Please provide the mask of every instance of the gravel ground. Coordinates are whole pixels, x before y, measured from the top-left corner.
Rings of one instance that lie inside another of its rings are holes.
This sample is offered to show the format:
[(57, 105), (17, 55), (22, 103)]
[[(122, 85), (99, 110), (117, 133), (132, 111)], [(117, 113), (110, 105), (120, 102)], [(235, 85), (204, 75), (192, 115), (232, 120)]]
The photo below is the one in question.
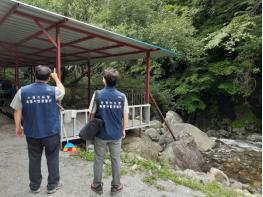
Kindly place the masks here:
[[(0, 112), (0, 192), (0, 197), (26, 197), (37, 196), (42, 197), (42, 196), (65, 197), (87, 197), (99, 196), (90, 190), (89, 184), (91, 184), (93, 175), (92, 170), (92, 162), (88, 162), (76, 157), (69, 156), (69, 154), (62, 152), (60, 154), (60, 167), (61, 179), (63, 183), (63, 187), (55, 193), (50, 195), (46, 194), (47, 174), (47, 169), (45, 156), (42, 157), (42, 175), (43, 177), (40, 194), (33, 194), (29, 192), (28, 164), (27, 149), (25, 138), (17, 138), (15, 135), (14, 125), (12, 120), (4, 116)], [(122, 182), (124, 185), (124, 191), (117, 196), (130, 197), (169, 197), (182, 196), (186, 197), (199, 196), (204, 196), (204, 194), (198, 191), (194, 191), (186, 187), (172, 183), (168, 181), (163, 181), (159, 180), (157, 184), (165, 186), (164, 192), (159, 190), (142, 182), (143, 174), (136, 174), (132, 176), (126, 175), (122, 177)], [(100, 196), (110, 196), (110, 184), (111, 178), (109, 177), (103, 179), (104, 183), (104, 194)]]

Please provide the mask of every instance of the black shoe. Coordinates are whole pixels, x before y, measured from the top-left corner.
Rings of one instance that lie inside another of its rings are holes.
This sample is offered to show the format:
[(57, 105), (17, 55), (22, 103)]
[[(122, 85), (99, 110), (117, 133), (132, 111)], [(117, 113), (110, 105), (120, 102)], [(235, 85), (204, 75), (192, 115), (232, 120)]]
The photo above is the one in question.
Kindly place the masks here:
[(123, 185), (121, 184), (119, 185), (115, 185), (111, 187), (111, 190), (110, 195), (113, 196), (117, 195), (119, 193), (123, 190)]
[(61, 183), (60, 181), (56, 187), (52, 189), (48, 189), (47, 192), (49, 194), (50, 194), (54, 193), (62, 187), (62, 182)]
[(103, 183), (98, 184), (94, 183), (92, 183), (91, 186), (91, 190), (92, 190), (98, 194), (100, 195), (103, 194)]

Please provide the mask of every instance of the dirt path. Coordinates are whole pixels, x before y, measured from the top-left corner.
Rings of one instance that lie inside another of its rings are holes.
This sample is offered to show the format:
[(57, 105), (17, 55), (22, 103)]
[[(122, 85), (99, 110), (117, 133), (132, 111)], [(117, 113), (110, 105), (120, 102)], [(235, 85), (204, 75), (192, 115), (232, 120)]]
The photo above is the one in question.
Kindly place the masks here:
[[(42, 173), (43, 179), (40, 193), (35, 195), (29, 192), (28, 167), (27, 146), (24, 138), (17, 138), (15, 134), (13, 121), (4, 116), (0, 112), (0, 193), (0, 197), (24, 197), (37, 196), (41, 197), (43, 196), (66, 197), (87, 197), (98, 196), (90, 190), (89, 186), (92, 181), (92, 162), (88, 162), (78, 158), (70, 156), (66, 153), (60, 152), (60, 163), (61, 179), (63, 183), (63, 188), (51, 195), (46, 194), (47, 172), (46, 161), (45, 157), (42, 157)], [(166, 181), (160, 181), (159, 184), (161, 184), (165, 187), (165, 191), (160, 191), (153, 187), (149, 186), (142, 182), (142, 175), (137, 174), (133, 176), (123, 176), (122, 181), (124, 185), (124, 191), (117, 196), (130, 197), (169, 197), (182, 196), (186, 197), (199, 196), (205, 196), (200, 192), (194, 191), (186, 187), (182, 186)], [(109, 196), (110, 186), (110, 177), (103, 179), (104, 183), (104, 194), (101, 196)]]

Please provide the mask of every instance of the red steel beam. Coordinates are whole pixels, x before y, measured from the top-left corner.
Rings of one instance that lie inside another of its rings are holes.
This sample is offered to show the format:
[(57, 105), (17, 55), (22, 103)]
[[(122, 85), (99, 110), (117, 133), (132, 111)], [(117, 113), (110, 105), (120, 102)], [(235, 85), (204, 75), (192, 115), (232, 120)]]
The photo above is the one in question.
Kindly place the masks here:
[(146, 87), (145, 102), (148, 103), (149, 103), (150, 95), (150, 51), (147, 51), (146, 54)]
[(149, 50), (149, 49), (142, 47), (137, 46), (132, 44), (130, 44), (126, 42), (121, 41), (111, 38), (104, 36), (89, 32), (90, 31), (87, 31), (77, 28), (66, 25), (61, 26), (66, 29), (67, 29), (77, 32), (82, 33), (88, 35), (94, 36), (95, 37), (100, 38), (104, 40), (111, 41), (109, 42), (114, 42), (120, 44), (131, 47), (131, 48), (135, 48), (141, 50), (145, 50), (143, 51)]
[[(61, 47), (65, 47), (67, 46), (85, 51), (84, 53), (93, 52), (100, 54), (107, 55), (111, 55), (110, 53), (99, 51), (103, 49), (104, 48), (93, 50), (94, 49), (90, 49), (76, 45), (75, 45), (71, 43), (76, 43), (86, 40), (93, 38), (94, 37), (89, 36), (87, 37), (86, 37), (73, 41), (66, 43), (61, 43)], [(44, 38), (41, 38), (37, 37), (33, 39), (35, 39), (40, 40), (45, 42), (49, 42), (50, 41)], [(55, 47), (52, 47), (48, 48), (48, 50), (52, 50), (56, 48)], [(76, 56), (77, 55), (74, 55), (78, 53), (73, 53), (72, 56)], [(40, 53), (45, 52), (45, 51), (40, 50), (42, 51), (39, 51)], [(114, 47), (108, 47), (110, 48), (114, 48), (117, 46), (112, 46)], [(71, 55), (68, 55), (66, 56), (71, 56)], [(107, 48), (106, 46), (105, 49)], [(64, 55), (63, 53), (62, 56)], [(120, 46), (119, 44), (118, 46)], [(33, 53), (32, 55), (34, 55)]]
[[(113, 54), (107, 57), (116, 56), (126, 55), (128, 54), (145, 52), (145, 50), (148, 54), (150, 50), (146, 48), (135, 45), (121, 41), (101, 35), (96, 34), (91, 32), (67, 25), (64, 25), (66, 19), (65, 19), (60, 22), (60, 27), (71, 30), (71, 31), (76, 32), (82, 33), (86, 35), (95, 37), (110, 41), (110, 42), (114, 42), (119, 44), (122, 45), (137, 49), (141, 50), (139, 51), (130, 53), (114, 54)], [(38, 17), (25, 13), (18, 11), (14, 11), (13, 13), (21, 16), (35, 20), (35, 19), (48, 23), (54, 23), (54, 21), (52, 21)], [(21, 45), (21, 44), (42, 34), (42, 30), (41, 32), (38, 32), (27, 38), (19, 42), (17, 46)], [(54, 28), (54, 24), (47, 28), (46, 27), (46, 31), (50, 30), (50, 29)], [(51, 50), (50, 47), (49, 49), (45, 49), (45, 51)], [(92, 59), (100, 58), (102, 57), (95, 57)], [(42, 49), (41, 53), (43, 51)], [(66, 55), (69, 56), (69, 54)], [(157, 50), (159, 49), (154, 49)], [(41, 52), (36, 52), (39, 53)], [(102, 56), (105, 57), (107, 56)]]
[[(141, 47), (131, 44), (121, 41), (111, 38), (109, 38), (105, 36), (96, 34), (91, 32), (67, 25), (62, 24), (61, 27), (68, 29), (74, 32), (77, 32), (82, 33), (89, 36), (93, 36), (99, 38), (113, 42), (127, 46), (141, 50), (148, 51), (146, 50), (150, 50), (149, 49), (142, 47)], [(54, 22), (47, 19), (45, 19), (32, 15), (18, 11), (16, 11), (13, 13), (27, 18), (34, 19), (35, 19), (48, 23), (54, 23)]]
[(7, 12), (0, 20), (0, 26), (8, 19), (10, 15), (12, 15), (15, 10), (16, 10), (19, 5), (19, 3), (17, 3), (11, 7)]
[[(51, 48), (42, 49), (36, 52), (30, 54), (30, 55), (34, 55), (34, 56), (39, 53), (46, 52), (46, 51), (50, 52), (56, 49), (55, 47), (49, 47)], [(50, 42), (46, 39), (44, 38), (40, 38), (39, 37), (35, 38), (35, 39), (45, 42)], [(77, 55), (76, 55), (73, 57), (85, 58), (85, 57)], [(65, 46), (63, 45), (65, 44), (61, 43), (61, 48)], [(62, 56), (65, 54), (61, 53), (61, 57)], [(86, 49), (85, 47), (84, 49)]]
[[(43, 32), (42, 30), (40, 31), (39, 31), (28, 37), (22, 40), (17, 43), (13, 44), (17, 47), (18, 47), (24, 43), (44, 33)], [(49, 26), (50, 27), (45, 28), (46, 31), (48, 31), (52, 29), (65, 23), (67, 20), (64, 19), (56, 23)], [(48, 50), (46, 49), (42, 50), (41, 51), (41, 52), (38, 53), (40, 53), (43, 51), (48, 51), (49, 49)], [(39, 54), (37, 53), (35, 54), (31, 54), (29, 55), (34, 55)]]
[(89, 49), (77, 46), (73, 46), (78, 48), (80, 49), (84, 49), (82, 50), (86, 49), (86, 51), (77, 52), (73, 53), (66, 54), (64, 57), (71, 56), (78, 54), (90, 53), (91, 52), (103, 54), (107, 56), (111, 56), (115, 54), (107, 53), (108, 52), (103, 52), (100, 50), (112, 49), (110, 48), (115, 48), (123, 46), (124, 45), (119, 45), (120, 44), (111, 46), (105, 47), (103, 47), (95, 49)]
[(48, 39), (57, 49), (57, 44), (52, 37), (48, 32), (49, 31), (46, 31), (42, 24), (38, 21), (40, 20), (34, 20), (35, 22), (40, 28), (43, 32), (48, 38)]
[(56, 42), (57, 46), (56, 51), (56, 72), (58, 76), (58, 77), (61, 81), (61, 43), (60, 40), (61, 42), (60, 38), (61, 40), (60, 33), (60, 27), (58, 26), (56, 26)]
[[(141, 53), (145, 53), (145, 51), (141, 51), (143, 50), (139, 51), (127, 52), (118, 54), (114, 54), (110, 56), (100, 56), (92, 57), (91, 59), (105, 58), (110, 57), (122, 56), (127, 55), (136, 54)], [(160, 49), (151, 49), (153, 50), (148, 50), (149, 52), (152, 51), (157, 51)]]
[[(44, 33), (43, 32), (42, 30), (40, 31), (39, 31), (28, 37), (22, 40), (15, 45), (18, 46), (19, 46), (24, 43)], [(62, 20), (57, 23), (55, 23), (44, 29), (47, 31), (48, 31), (54, 28), (59, 24), (62, 24), (66, 22), (65, 20)]]
[[(26, 42), (44, 33), (43, 32), (42, 30), (40, 31), (39, 31), (33, 34), (26, 38), (25, 38), (14, 45), (17, 47), (21, 47), (19, 46)], [(67, 21), (63, 19), (63, 20), (60, 21), (56, 23), (49, 26), (50, 27), (45, 28), (46, 31), (48, 31), (54, 28), (58, 25), (59, 25), (63, 24)]]
[[(145, 53), (145, 51), (132, 51), (134, 52), (129, 52), (118, 54), (114, 54), (110, 56), (100, 56), (92, 57), (89, 59), (97, 59), (102, 58), (113, 57), (127, 55), (142, 53)], [(63, 61), (64, 62), (72, 62), (77, 61), (75, 62), (80, 61), (84, 59), (75, 59), (71, 60)], [(151, 51), (156, 51), (160, 49), (154, 49), (152, 50), (148, 50)]]

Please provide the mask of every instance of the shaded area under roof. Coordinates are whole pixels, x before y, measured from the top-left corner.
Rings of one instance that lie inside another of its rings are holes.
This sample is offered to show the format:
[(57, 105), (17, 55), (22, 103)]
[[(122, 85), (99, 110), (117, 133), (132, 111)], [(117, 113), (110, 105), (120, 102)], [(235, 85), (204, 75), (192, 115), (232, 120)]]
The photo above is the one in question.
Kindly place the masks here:
[(56, 27), (60, 28), (61, 52), (61, 61), (63, 65), (68, 64), (85, 62), (89, 59), (91, 64), (100, 62), (120, 60), (137, 59), (145, 57), (147, 51), (150, 51), (150, 57), (176, 56), (176, 53), (163, 48), (114, 33), (61, 15), (38, 8), (27, 4), (12, 0), (0, 0), (0, 66), (14, 65), (17, 60), (20, 65), (55, 64), (56, 62), (56, 33)]

